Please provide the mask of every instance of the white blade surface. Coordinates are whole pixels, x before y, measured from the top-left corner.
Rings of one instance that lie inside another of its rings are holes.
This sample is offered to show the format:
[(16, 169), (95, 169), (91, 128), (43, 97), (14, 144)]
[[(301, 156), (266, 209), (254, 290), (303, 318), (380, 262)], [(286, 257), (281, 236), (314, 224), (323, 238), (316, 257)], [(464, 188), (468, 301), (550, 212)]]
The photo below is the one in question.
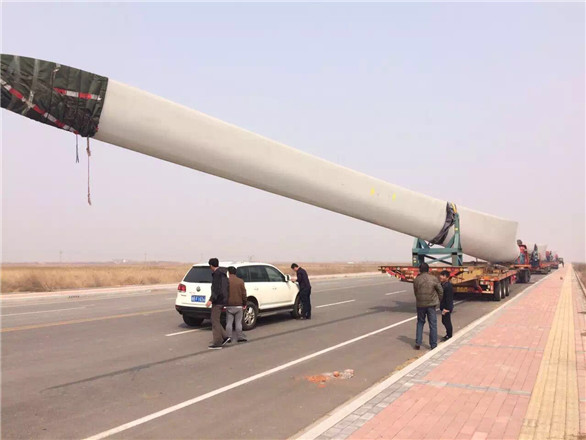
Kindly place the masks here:
[[(444, 224), (446, 212), (446, 201), (433, 198), (329, 162), (151, 94), (109, 79), (107, 90), (96, 139), (303, 202), (356, 218), (415, 237), (430, 241), (436, 236)], [(485, 260), (495, 262), (513, 261), (519, 255), (516, 241), (517, 223), (459, 206), (462, 244), (464, 253)]]

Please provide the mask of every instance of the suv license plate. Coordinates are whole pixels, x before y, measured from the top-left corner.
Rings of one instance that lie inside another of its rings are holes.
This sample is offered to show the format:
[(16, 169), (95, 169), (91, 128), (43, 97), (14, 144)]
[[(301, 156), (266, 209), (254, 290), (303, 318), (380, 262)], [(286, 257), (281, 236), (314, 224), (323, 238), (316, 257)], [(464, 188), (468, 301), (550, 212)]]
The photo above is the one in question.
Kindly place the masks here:
[(205, 302), (205, 296), (199, 295), (192, 295), (191, 297), (191, 301), (194, 302)]

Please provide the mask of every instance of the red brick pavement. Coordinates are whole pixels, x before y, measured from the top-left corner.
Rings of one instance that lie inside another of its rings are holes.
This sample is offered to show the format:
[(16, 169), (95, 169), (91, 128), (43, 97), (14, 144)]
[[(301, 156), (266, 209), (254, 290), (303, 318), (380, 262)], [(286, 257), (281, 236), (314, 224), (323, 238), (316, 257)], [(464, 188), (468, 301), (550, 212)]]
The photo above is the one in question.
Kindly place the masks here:
[[(530, 399), (530, 393), (534, 387), (560, 295), (563, 282), (559, 276), (553, 275), (506, 309), (501, 315), (429, 373), (423, 380), (434, 382), (415, 385), (351, 435), (350, 439), (392, 439), (401, 440), (430, 439), (436, 440), (461, 439), (518, 439)], [(581, 334), (586, 330), (586, 314), (579, 313), (586, 308), (575, 294), (576, 348), (578, 352), (580, 399), (586, 399), (584, 366), (586, 362), (585, 352), (585, 339)], [(581, 427), (586, 427), (586, 404), (581, 402)], [(484, 390), (476, 387), (491, 387)]]

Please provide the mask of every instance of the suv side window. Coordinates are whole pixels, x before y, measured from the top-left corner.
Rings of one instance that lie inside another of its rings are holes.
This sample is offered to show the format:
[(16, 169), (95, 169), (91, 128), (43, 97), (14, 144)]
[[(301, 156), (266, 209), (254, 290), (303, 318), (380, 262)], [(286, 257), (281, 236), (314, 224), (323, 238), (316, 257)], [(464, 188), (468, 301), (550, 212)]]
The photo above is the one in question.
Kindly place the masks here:
[(248, 266), (249, 274), (250, 278), (250, 282), (268, 282), (269, 278), (266, 271), (264, 266)]
[(245, 266), (243, 267), (241, 267), (237, 268), (237, 272), (236, 275), (240, 278), (246, 283), (251, 281), (250, 279), (249, 268)]
[(284, 282), (285, 280), (284, 276), (277, 270), (272, 267), (268, 266), (265, 266), (265, 270), (267, 271), (268, 277), (270, 282)]

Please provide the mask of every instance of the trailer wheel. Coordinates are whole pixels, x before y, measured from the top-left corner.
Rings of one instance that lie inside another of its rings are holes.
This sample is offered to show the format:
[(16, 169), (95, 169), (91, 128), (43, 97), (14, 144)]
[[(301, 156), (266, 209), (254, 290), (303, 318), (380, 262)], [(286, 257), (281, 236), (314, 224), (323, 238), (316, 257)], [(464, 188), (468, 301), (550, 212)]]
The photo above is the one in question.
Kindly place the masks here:
[(501, 283), (499, 282), (494, 282), (493, 285), (493, 301), (501, 301)]
[(510, 294), (510, 285), (511, 281), (510, 278), (508, 278), (504, 280), (504, 291), (505, 297), (508, 297)]
[(529, 283), (530, 283), (531, 277), (531, 272), (528, 270), (527, 270), (525, 279), (526, 281), (524, 282)]

